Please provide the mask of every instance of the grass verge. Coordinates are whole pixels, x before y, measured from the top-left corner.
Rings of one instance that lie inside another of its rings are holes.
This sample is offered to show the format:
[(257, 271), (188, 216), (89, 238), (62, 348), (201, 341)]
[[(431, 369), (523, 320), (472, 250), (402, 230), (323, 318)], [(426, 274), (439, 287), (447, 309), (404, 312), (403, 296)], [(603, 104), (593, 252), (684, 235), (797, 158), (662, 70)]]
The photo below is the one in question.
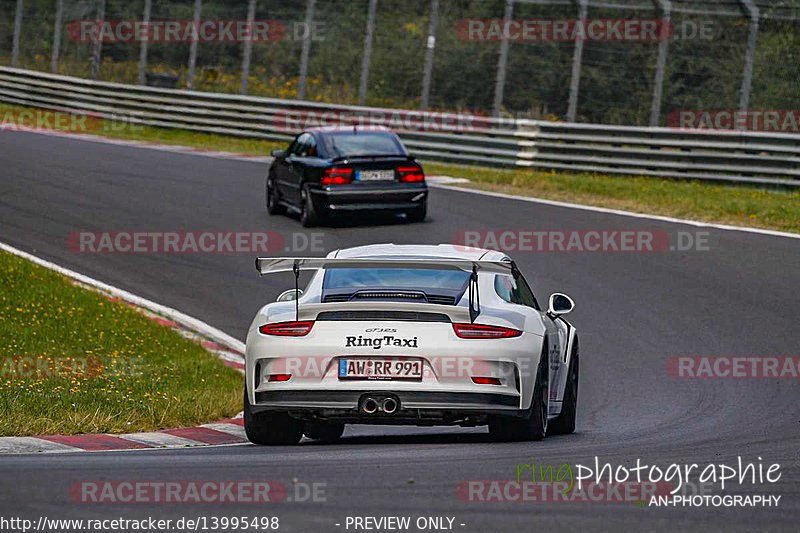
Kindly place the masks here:
[(73, 284), (68, 278), (5, 252), (0, 252), (0, 374), (0, 436), (94, 433), (125, 433), (193, 425), (232, 416), (241, 410), (242, 375), (222, 363), (198, 344), (151, 320), (136, 310)]
[[(800, 190), (793, 191), (752, 186), (739, 186), (693, 181), (682, 181), (663, 178), (546, 171), (531, 169), (502, 169), (428, 162), (424, 165), (427, 174), (469, 178), (470, 183), (460, 185), (465, 187), (623, 210), (719, 223), (800, 233)], [(267, 156), (273, 148), (285, 148), (286, 143), (144, 126), (108, 132), (101, 128), (87, 132), (111, 137)], [(0, 104), (0, 112), (25, 108)]]

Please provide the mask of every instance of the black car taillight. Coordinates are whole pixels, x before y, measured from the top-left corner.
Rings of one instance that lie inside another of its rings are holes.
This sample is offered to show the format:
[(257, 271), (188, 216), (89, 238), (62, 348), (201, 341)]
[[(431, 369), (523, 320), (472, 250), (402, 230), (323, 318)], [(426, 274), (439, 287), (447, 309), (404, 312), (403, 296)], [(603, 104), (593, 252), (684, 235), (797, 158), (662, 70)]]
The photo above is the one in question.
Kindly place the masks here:
[(325, 169), (324, 174), (321, 180), (321, 185), (331, 185), (348, 184), (352, 182), (353, 172), (353, 168), (343, 167), (333, 167)]
[(314, 321), (294, 321), (290, 322), (283, 322), (279, 323), (262, 325), (258, 330), (263, 334), (279, 336), (305, 336), (310, 332), (314, 324)]
[(420, 166), (416, 165), (410, 165), (408, 166), (401, 166), (396, 169), (398, 174), (398, 178), (400, 182), (421, 182), (425, 180), (424, 172)]

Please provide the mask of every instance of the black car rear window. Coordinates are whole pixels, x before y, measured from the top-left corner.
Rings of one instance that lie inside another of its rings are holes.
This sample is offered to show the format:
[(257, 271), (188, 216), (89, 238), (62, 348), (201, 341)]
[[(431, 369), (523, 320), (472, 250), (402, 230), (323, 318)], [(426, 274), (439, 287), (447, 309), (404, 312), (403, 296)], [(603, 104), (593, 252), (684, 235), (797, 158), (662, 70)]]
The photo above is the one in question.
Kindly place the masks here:
[(321, 136), (325, 147), (325, 151), (335, 157), (351, 157), (369, 155), (393, 155), (404, 156), (408, 154), (397, 137), (393, 133), (387, 132), (345, 131), (341, 132), (328, 132)]
[(408, 269), (333, 269), (326, 270), (323, 284), (323, 290), (334, 290), (349, 289), (353, 290), (390, 288), (397, 289), (414, 289), (423, 291), (452, 290), (461, 290), (465, 287), (469, 277), (468, 273), (462, 271), (450, 270)]

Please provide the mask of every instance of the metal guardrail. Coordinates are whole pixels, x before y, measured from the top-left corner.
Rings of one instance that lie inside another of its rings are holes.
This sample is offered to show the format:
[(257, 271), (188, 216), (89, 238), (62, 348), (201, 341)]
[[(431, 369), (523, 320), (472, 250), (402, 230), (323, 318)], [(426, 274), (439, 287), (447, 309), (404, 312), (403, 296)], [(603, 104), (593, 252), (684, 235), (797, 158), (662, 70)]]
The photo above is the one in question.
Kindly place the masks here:
[[(452, 118), (448, 121), (438, 120), (436, 128), (402, 129), (398, 132), (410, 151), (420, 159), (456, 162), (467, 164), (531, 167), (572, 171), (655, 176), (792, 187), (800, 187), (800, 135), (742, 131), (682, 130), (667, 128), (611, 126), (470, 116), (470, 127), (458, 126), (465, 115), (434, 115)], [(404, 117), (421, 117), (421, 112), (340, 105), (225, 94), (196, 92), (94, 81), (27, 70), (0, 67), (0, 101), (61, 111), (95, 113), (107, 119), (124, 119), (130, 123), (282, 141), (290, 140), (297, 131), (287, 126), (287, 114), (328, 116), (339, 122), (358, 121), (359, 117), (398, 114)]]

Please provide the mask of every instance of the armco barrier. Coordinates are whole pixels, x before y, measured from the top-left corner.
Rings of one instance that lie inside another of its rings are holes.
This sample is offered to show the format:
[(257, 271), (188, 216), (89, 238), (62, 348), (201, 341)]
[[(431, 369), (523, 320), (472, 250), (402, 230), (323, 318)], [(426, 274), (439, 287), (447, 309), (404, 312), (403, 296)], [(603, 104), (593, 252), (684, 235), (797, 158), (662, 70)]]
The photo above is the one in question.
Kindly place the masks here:
[[(464, 115), (452, 114), (453, 121), (440, 121), (432, 128), (400, 129), (398, 133), (412, 153), (423, 160), (449, 161), (470, 164), (510, 166), (706, 180), (794, 187), (800, 186), (800, 134), (744, 131), (682, 130), (670, 128), (633, 127), (470, 116), (474, 126), (465, 129), (457, 123)], [(373, 108), (214, 93), (209, 93), (102, 82), (0, 66), (0, 102), (65, 111), (93, 112), (105, 118), (123, 117), (132, 123), (283, 141), (289, 140), (297, 132), (285, 126), (287, 113), (321, 115), (326, 113), (336, 121), (348, 123), (347, 115), (394, 114), (413, 115), (414, 111)]]

